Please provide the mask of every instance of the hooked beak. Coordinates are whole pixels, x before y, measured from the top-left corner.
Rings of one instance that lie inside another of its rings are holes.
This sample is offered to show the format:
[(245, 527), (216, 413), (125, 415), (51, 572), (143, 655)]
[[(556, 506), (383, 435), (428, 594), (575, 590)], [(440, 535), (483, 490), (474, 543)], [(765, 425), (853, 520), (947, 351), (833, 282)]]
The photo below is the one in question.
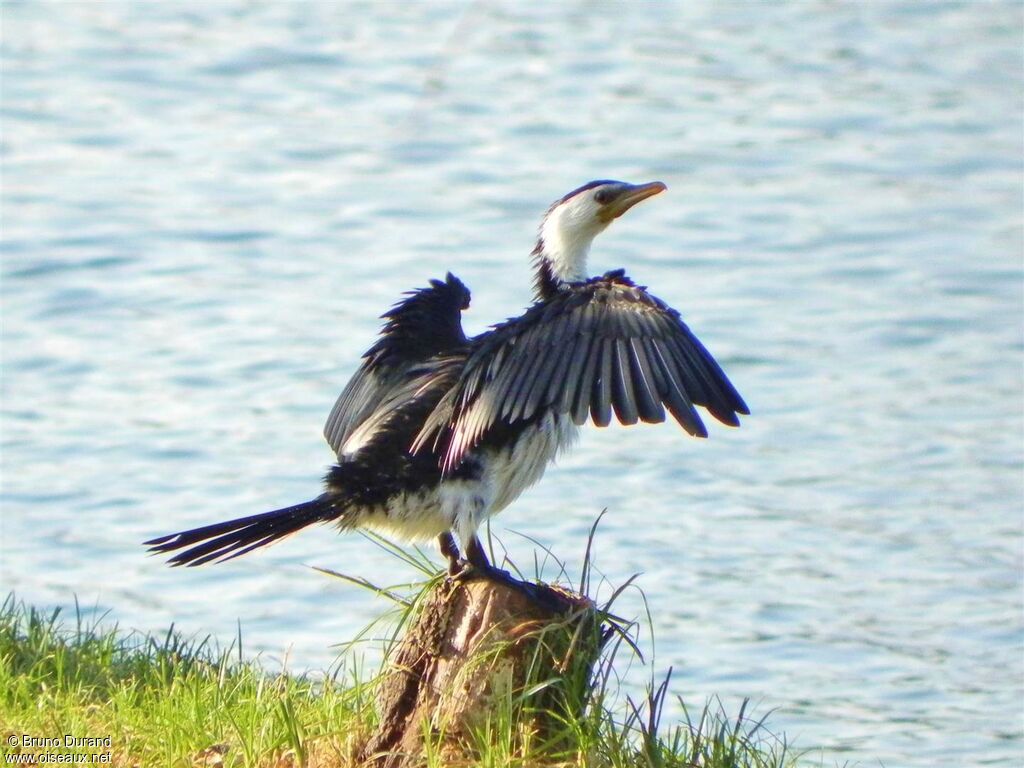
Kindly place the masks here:
[(650, 183), (635, 185), (626, 185), (615, 199), (605, 205), (598, 215), (602, 221), (609, 222), (622, 215), (636, 204), (667, 189), (666, 185), (658, 180)]

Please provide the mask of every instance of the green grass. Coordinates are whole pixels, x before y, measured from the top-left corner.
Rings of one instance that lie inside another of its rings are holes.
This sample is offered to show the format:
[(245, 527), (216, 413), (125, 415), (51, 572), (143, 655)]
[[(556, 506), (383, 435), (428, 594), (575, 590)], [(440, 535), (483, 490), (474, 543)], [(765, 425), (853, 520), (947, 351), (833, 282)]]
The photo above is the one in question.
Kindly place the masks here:
[(172, 630), (159, 638), (83, 623), (79, 615), (71, 626), (62, 622), (57, 610), (46, 614), (8, 598), (0, 609), (0, 726), (5, 744), (10, 733), (38, 736), (64, 735), (112, 737), (112, 764), (148, 766), (191, 765), (194, 757), (226, 750), (224, 764), (244, 766), (311, 765), (344, 765), (353, 739), (374, 720), (369, 692), (354, 676), (346, 681), (333, 678), (318, 681), (284, 674), (269, 674), (255, 662), (243, 660), (239, 641), (220, 651), (209, 641), (188, 641)]
[[(304, 677), (269, 671), (243, 654), (240, 636), (225, 648), (209, 640), (186, 640), (172, 629), (158, 638), (82, 620), (81, 612), (65, 623), (58, 611), (42, 612), (8, 597), (0, 610), (0, 753), (18, 752), (5, 744), (10, 734), (110, 736), (113, 747), (76, 750), (110, 754), (110, 764), (121, 766), (175, 766), (216, 765), (261, 768), (351, 766), (360, 740), (375, 727), (374, 676), (361, 669), (347, 649), (331, 674)], [(783, 740), (768, 732), (762, 720), (751, 719), (745, 706), (733, 717), (711, 703), (676, 723), (663, 723), (671, 672), (638, 697), (621, 692), (616, 673), (617, 659), (635, 653), (632, 626), (618, 621), (618, 632), (610, 634), (598, 669), (565, 683), (586, 706), (582, 715), (561, 713), (556, 736), (542, 738), (523, 725), (527, 697), (510, 698), (475, 734), (473, 764), (490, 768), (547, 765), (608, 767), (782, 768), (797, 764)], [(360, 582), (394, 601), (397, 612), (388, 635), (395, 638), (435, 576), (425, 583), (382, 589)], [(420, 554), (399, 555), (425, 572), (434, 568)], [(439, 750), (431, 750), (430, 766), (445, 766)], [(534, 694), (552, 681), (542, 681), (534, 686)], [(577, 586), (589, 586), (586, 571)]]

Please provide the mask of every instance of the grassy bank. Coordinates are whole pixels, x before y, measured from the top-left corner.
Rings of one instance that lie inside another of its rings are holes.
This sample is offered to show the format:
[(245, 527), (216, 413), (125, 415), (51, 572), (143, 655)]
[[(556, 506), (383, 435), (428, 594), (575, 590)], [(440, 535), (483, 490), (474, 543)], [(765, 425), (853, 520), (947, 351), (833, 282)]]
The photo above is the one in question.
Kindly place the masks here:
[[(161, 636), (137, 634), (25, 606), (10, 596), (0, 609), (0, 717), (5, 765), (17, 754), (88, 754), (92, 764), (123, 766), (244, 766), (265, 768), (351, 766), (358, 742), (375, 724), (373, 677), (341, 662), (338, 672), (314, 677), (270, 672), (243, 654), (240, 636), (227, 647), (185, 639), (172, 630)], [(708, 705), (684, 722), (668, 724), (660, 716), (668, 694), (668, 681), (613, 706), (614, 650), (596, 674), (586, 716), (567, 723), (556, 754), (534, 744), (511, 723), (492, 723), (478, 735), (475, 766), (534, 766), (540, 763), (570, 766), (677, 766), (779, 768), (795, 764), (782, 741), (742, 711), (731, 716)], [(22, 736), (62, 738), (67, 734), (77, 737), (110, 737), (109, 744), (81, 744), (71, 748), (22, 744)], [(412, 603), (396, 596), (401, 607)]]

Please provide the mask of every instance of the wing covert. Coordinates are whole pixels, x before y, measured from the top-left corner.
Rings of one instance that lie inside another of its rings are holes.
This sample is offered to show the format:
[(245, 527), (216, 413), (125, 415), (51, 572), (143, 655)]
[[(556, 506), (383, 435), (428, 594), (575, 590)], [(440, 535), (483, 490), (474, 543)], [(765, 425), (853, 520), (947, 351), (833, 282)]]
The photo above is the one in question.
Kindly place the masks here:
[(386, 321), (379, 338), (363, 356), (363, 362), (335, 403), (325, 425), (324, 436), (339, 457), (355, 452), (387, 418), (395, 405), (395, 398), (409, 395), (412, 380), (423, 374), (418, 367), (436, 355), (462, 350), (467, 341), (461, 326), (461, 311), (469, 306), (470, 292), (457, 277), (448, 272), (445, 280), (431, 280), (427, 287), (411, 291), (381, 317)]
[(428, 443), (442, 450), (444, 471), (449, 471), (496, 426), (537, 419), (548, 412), (567, 415), (579, 426), (589, 419), (599, 426), (608, 426), (613, 416), (622, 424), (664, 422), (666, 409), (689, 434), (705, 438), (707, 431), (694, 406), (703, 406), (723, 424), (738, 425), (737, 414), (749, 413), (747, 406), (712, 356), (674, 310), (617, 271), (571, 287), (470, 342), (469, 356), (460, 378), (427, 419), (413, 447), (418, 450)]

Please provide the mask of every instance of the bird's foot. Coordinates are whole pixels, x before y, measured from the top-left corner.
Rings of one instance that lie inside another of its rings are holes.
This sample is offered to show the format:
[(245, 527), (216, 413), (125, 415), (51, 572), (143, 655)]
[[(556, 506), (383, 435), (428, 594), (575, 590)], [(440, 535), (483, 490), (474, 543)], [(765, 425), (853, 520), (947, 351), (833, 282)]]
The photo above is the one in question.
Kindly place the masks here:
[(474, 536), (465, 543), (465, 558), (460, 558), (458, 550), (450, 533), (444, 533), (441, 538), (441, 550), (449, 558), (448, 573), (453, 580), (464, 581), (476, 578), (488, 578), (492, 580), (510, 584), (517, 581), (506, 571), (498, 569), (492, 565), (479, 539)]
[(471, 562), (467, 560), (461, 560), (459, 572), (449, 575), (450, 581), (455, 584), (463, 584), (476, 580), (487, 580), (504, 586), (521, 594), (531, 602), (546, 606), (550, 611), (559, 612), (564, 610), (563, 602), (554, 593), (551, 587), (543, 584), (523, 580), (514, 576), (508, 571), (496, 567), (488, 563), (483, 565)]
[(455, 569), (449, 568), (449, 575), (453, 581), (462, 582), (477, 579), (487, 579), (508, 584), (521, 583), (507, 571), (498, 568), (488, 563), (475, 563), (467, 559), (460, 559)]
[(442, 552), (449, 558), (448, 577), (450, 582), (457, 584), (479, 579), (485, 579), (501, 584), (522, 594), (530, 601), (544, 606), (550, 611), (558, 613), (565, 611), (565, 598), (548, 585), (521, 580), (513, 576), (510, 572), (498, 568), (491, 564), (478, 538), (474, 537), (466, 543), (466, 557), (461, 559), (450, 534), (443, 534), (441, 540)]

